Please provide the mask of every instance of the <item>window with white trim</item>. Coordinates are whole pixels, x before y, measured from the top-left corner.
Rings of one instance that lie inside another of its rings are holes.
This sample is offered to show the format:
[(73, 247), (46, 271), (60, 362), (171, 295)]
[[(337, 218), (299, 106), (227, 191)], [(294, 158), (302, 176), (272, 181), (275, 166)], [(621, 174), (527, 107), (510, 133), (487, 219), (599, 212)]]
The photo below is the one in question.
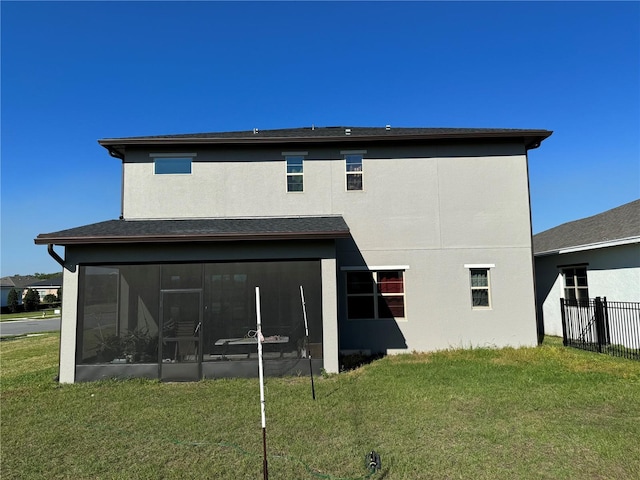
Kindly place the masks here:
[(486, 267), (469, 267), (470, 275), (471, 301), (473, 309), (491, 308), (490, 281), (490, 268)]
[(577, 266), (573, 267), (563, 268), (562, 271), (564, 279), (564, 294), (565, 300), (586, 300), (589, 298), (586, 266)]
[(345, 154), (346, 180), (346, 191), (356, 191), (363, 190), (363, 154)]
[(405, 319), (405, 303), (404, 270), (382, 270), (380, 271), (346, 271), (347, 306), (347, 319)]
[(286, 163), (287, 187), (287, 192), (303, 192), (303, 169), (304, 157), (301, 155), (288, 155), (285, 157)]

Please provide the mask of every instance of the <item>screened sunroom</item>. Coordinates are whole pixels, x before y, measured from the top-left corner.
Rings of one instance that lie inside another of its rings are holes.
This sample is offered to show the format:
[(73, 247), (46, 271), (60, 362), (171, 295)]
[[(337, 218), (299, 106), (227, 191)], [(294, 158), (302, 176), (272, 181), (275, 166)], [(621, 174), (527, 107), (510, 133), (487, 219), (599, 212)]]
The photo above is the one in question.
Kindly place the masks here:
[[(247, 234), (235, 240), (213, 241), (211, 231), (205, 241), (167, 241), (167, 235), (136, 237), (123, 229), (134, 227), (137, 233), (144, 222), (127, 222), (120, 220), (114, 225), (88, 226), (92, 232), (115, 228), (120, 235), (90, 236), (76, 229), (50, 234), (45, 238), (65, 247), (65, 293), (76, 291), (76, 299), (64, 302), (61, 335), (61, 381), (87, 381), (112, 377), (133, 377), (156, 378), (167, 381), (190, 381), (206, 378), (258, 376), (257, 345), (255, 335), (257, 312), (256, 286), (259, 290), (259, 305), (262, 321), (265, 374), (276, 376), (308, 373), (310, 362), (315, 370), (324, 368), (326, 351), (337, 362), (337, 319), (335, 289), (335, 247), (332, 235), (344, 235), (344, 227), (329, 234), (316, 231), (316, 237), (298, 230), (299, 240), (292, 240), (282, 236), (265, 241)], [(309, 336), (305, 333), (304, 313), (307, 318)], [(73, 355), (66, 345), (76, 345)], [(331, 345), (325, 348), (327, 337)]]

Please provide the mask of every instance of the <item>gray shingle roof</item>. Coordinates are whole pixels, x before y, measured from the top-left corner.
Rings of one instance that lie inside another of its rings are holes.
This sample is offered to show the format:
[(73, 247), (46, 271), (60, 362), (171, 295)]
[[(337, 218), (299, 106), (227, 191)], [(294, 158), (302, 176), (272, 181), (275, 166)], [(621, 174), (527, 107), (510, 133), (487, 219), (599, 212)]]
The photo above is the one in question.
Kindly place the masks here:
[(49, 287), (54, 288), (62, 286), (62, 274), (44, 280), (36, 281), (25, 286), (32, 288), (44, 288)]
[(67, 245), (71, 244), (177, 242), (248, 240), (317, 239), (329, 239), (349, 236), (349, 229), (342, 216), (310, 216), (308, 217), (276, 217), (203, 219), (149, 220), (111, 220), (51, 233), (41, 234), (35, 239), (35, 244), (48, 244)]
[(554, 253), (562, 249), (598, 244), (637, 237), (640, 242), (640, 199), (593, 216), (566, 223), (537, 234), (533, 236), (533, 244), (534, 254)]
[(541, 132), (552, 133), (544, 130), (489, 128), (415, 128), (395, 127), (387, 129), (382, 127), (333, 126), (335, 127), (311, 127), (263, 130), (258, 129), (245, 131), (216, 132), (178, 134), (131, 137), (122, 138), (117, 140), (154, 139), (166, 138), (171, 139), (202, 138), (221, 139), (264, 138), (319, 138), (324, 137), (343, 138), (347, 136), (346, 131), (350, 130), (350, 136), (357, 137), (376, 137), (380, 136), (387, 137), (414, 135), (428, 136), (451, 135), (511, 134), (528, 134), (534, 132)]
[(272, 145), (333, 143), (374, 142), (418, 142), (477, 140), (502, 140), (521, 141), (527, 149), (538, 147), (543, 140), (553, 133), (547, 130), (488, 128), (441, 128), (369, 127), (339, 126), (337, 127), (312, 127), (281, 129), (198, 133), (129, 137), (123, 138), (109, 138), (98, 140), (99, 144), (108, 149), (112, 156), (123, 158), (126, 146), (177, 145), (201, 144), (230, 146), (237, 145)]
[(19, 275), (12, 276), (8, 276), (0, 278), (0, 286), (5, 287), (12, 287), (21, 288), (25, 287), (31, 283), (38, 281), (37, 277), (29, 275), (25, 276)]

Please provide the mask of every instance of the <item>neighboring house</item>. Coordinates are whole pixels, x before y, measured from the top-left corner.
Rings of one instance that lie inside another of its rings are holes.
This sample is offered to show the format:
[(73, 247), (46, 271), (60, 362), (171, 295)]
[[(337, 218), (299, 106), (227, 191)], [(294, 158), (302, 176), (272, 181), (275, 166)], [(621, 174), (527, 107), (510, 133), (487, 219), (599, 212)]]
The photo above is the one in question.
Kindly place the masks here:
[[(63, 313), (61, 331), (60, 382), (75, 382), (111, 376), (138, 376), (174, 380), (256, 375), (256, 287), (259, 287), (267, 375), (307, 372), (309, 352), (316, 367), (337, 373), (340, 353), (396, 353), (464, 347), (537, 345), (527, 155), (552, 133), (546, 130), (315, 127), (294, 129), (103, 139), (98, 142), (122, 163), (122, 218), (37, 236), (35, 243), (49, 246), (49, 253), (64, 266)], [(300, 285), (304, 290), (311, 342), (305, 343)], [(53, 249), (64, 245), (64, 259)]]
[(9, 306), (7, 301), (9, 293), (12, 289), (16, 289), (18, 293), (18, 300), (19, 304), (22, 304), (23, 297), (26, 292), (27, 286), (31, 283), (38, 281), (38, 277), (30, 276), (15, 275), (13, 276), (8, 276), (0, 278), (1, 303), (0, 305), (2, 308)]
[(593, 216), (566, 223), (533, 236), (538, 316), (540, 334), (563, 336), (560, 302), (560, 297), (569, 300), (602, 297), (618, 302), (640, 302), (640, 199)]
[(24, 293), (26, 293), (26, 289), (30, 288), (37, 291), (39, 295), (41, 303), (43, 302), (45, 297), (50, 294), (57, 296), (59, 291), (62, 286), (62, 275), (58, 275), (45, 280), (40, 280), (26, 285)]

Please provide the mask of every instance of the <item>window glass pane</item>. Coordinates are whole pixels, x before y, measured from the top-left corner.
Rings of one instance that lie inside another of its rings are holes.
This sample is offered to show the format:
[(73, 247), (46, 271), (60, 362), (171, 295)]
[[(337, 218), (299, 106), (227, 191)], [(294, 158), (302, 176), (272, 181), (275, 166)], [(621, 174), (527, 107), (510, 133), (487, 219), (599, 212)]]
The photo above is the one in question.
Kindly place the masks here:
[(303, 192), (303, 175), (287, 175), (287, 191), (292, 192)]
[(347, 294), (374, 294), (374, 280), (371, 272), (347, 272)]
[(378, 296), (378, 314), (379, 318), (404, 318), (404, 296)]
[(488, 274), (486, 269), (471, 269), (471, 287), (484, 287), (488, 286)]
[(403, 293), (403, 271), (382, 271), (378, 273), (378, 286), (379, 292), (384, 293)]
[(586, 287), (587, 285), (587, 277), (585, 276), (576, 276), (577, 284), (580, 287)]
[(472, 306), (475, 307), (484, 306), (489, 307), (489, 297), (487, 289), (476, 289), (472, 291)]
[(154, 160), (154, 170), (155, 174), (191, 174), (191, 158), (163, 158)]
[(287, 173), (303, 173), (303, 157), (286, 157)]
[(374, 318), (374, 296), (353, 296), (348, 298), (348, 319), (370, 319)]
[(347, 174), (347, 190), (362, 190), (363, 188), (362, 175), (360, 174)]
[(586, 300), (589, 298), (588, 295), (588, 290), (585, 288), (578, 288), (574, 291), (577, 292), (573, 295), (576, 295), (578, 300)]
[(347, 172), (362, 171), (362, 155), (348, 155), (345, 157), (346, 163), (346, 168)]

